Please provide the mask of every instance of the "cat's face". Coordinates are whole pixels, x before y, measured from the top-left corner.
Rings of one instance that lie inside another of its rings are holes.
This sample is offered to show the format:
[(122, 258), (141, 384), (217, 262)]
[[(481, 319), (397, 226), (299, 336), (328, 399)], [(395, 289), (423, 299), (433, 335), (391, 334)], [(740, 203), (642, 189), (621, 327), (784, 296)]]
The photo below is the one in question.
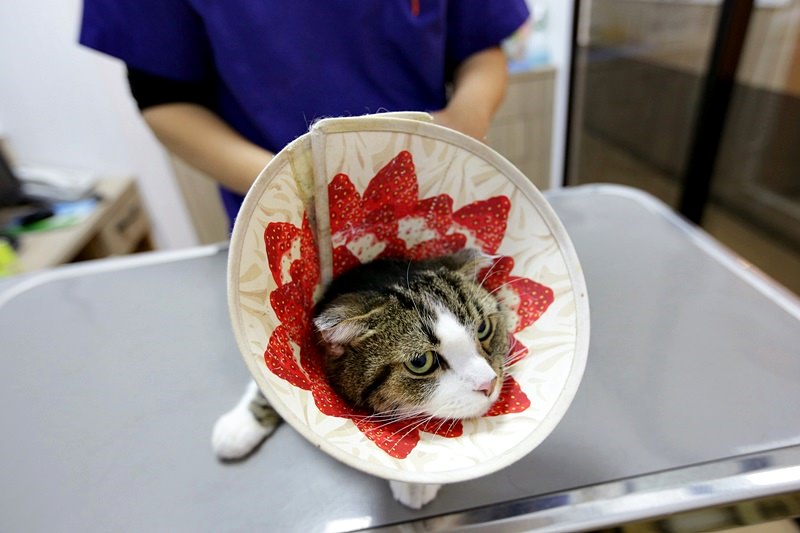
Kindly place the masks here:
[(433, 261), (394, 271), (400, 275), (383, 283), (381, 289), (350, 292), (339, 295), (326, 304), (315, 321), (327, 353), (327, 372), (332, 385), (348, 402), (375, 411), (444, 418), (468, 418), (482, 416), (499, 396), (509, 344), (506, 318), (496, 299), (475, 281), (479, 256), (474, 253), (463, 253), (455, 260)]

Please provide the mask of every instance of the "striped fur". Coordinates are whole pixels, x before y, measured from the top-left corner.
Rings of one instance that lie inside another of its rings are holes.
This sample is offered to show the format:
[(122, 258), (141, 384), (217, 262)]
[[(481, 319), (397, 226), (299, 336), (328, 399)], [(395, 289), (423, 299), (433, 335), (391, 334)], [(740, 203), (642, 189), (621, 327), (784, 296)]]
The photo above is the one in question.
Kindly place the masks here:
[[(442, 418), (467, 418), (484, 414), (499, 394), (508, 346), (507, 320), (497, 300), (479, 284), (478, 273), (491, 260), (479, 251), (465, 250), (451, 256), (425, 261), (378, 260), (358, 267), (334, 280), (317, 308), (315, 324), (327, 354), (326, 367), (331, 384), (338, 393), (353, 405), (379, 413), (394, 413), (400, 416), (426, 416)], [(416, 373), (414, 364), (432, 358), (432, 369), (422, 374)], [(481, 339), (479, 333), (489, 331), (491, 335)]]

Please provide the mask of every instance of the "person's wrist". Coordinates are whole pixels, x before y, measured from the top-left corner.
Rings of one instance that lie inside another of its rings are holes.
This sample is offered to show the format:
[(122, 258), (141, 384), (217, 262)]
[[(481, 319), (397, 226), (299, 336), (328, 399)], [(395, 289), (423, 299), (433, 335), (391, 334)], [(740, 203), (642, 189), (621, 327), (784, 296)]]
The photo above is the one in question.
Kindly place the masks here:
[(490, 122), (492, 114), (492, 111), (484, 100), (478, 97), (468, 98), (470, 99), (465, 98), (452, 101), (451, 104), (452, 112), (460, 116), (468, 116), (486, 123)]
[(484, 105), (477, 101), (469, 102), (465, 100), (453, 103), (449, 111), (454, 121), (461, 126), (463, 132), (481, 141), (485, 141), (490, 126), (492, 114)]

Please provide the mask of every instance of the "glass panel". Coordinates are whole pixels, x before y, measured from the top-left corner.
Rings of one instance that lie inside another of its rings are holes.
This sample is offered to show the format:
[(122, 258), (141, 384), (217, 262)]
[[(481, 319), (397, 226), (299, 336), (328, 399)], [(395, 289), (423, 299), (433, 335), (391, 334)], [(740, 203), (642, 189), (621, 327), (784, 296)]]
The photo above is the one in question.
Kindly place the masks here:
[(679, 197), (679, 179), (687, 153), (698, 98), (716, 27), (719, 6), (712, 2), (627, 0), (583, 0), (581, 11), (579, 44), (577, 50), (579, 66), (576, 78), (579, 106), (572, 109), (575, 115), (570, 183), (608, 182), (624, 184), (647, 190), (673, 206)]
[[(773, 0), (758, 5), (751, 20), (712, 183), (712, 207), (704, 224), (708, 230), (729, 241), (729, 245), (737, 251), (759, 246), (760, 253), (752, 257), (740, 252), (758, 266), (800, 294), (800, 0)], [(729, 220), (742, 228), (737, 229), (726, 228), (724, 223)], [(779, 249), (782, 253), (762, 249), (767, 243)]]
[[(720, 0), (582, 0), (579, 27), (568, 184), (610, 182), (641, 188), (676, 207), (680, 194), (680, 179), (685, 165), (702, 85), (720, 10)], [(798, 201), (800, 194), (800, 131), (798, 27), (800, 0), (757, 0), (750, 26), (716, 170), (712, 199), (706, 210), (704, 227), (729, 247), (795, 291), (800, 291), (800, 273)]]

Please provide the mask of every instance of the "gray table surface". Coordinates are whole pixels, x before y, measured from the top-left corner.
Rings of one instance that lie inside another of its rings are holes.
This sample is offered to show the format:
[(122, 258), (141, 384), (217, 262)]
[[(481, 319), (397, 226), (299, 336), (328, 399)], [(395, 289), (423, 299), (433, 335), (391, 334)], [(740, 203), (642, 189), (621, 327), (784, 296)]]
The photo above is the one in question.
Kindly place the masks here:
[[(800, 487), (800, 309), (796, 298), (746, 270), (701, 233), (690, 229), (650, 197), (619, 187), (581, 187), (550, 194), (549, 200), (567, 227), (585, 271), (591, 306), (592, 336), (587, 369), (576, 399), (562, 422), (540, 447), (511, 467), (484, 478), (445, 487), (435, 501), (421, 511), (410, 511), (393, 502), (386, 482), (352, 470), (320, 452), (285, 424), (247, 461), (226, 465), (214, 459), (209, 438), (214, 420), (235, 403), (249, 378), (234, 343), (226, 307), (225, 248), (203, 248), (185, 253), (157, 254), (63, 268), (4, 287), (0, 297), (0, 348), (4, 370), (0, 375), (0, 531), (330, 531), (417, 521), (415, 529), (450, 528), (453, 524), (510, 517), (537, 509), (549, 519), (537, 524), (561, 531), (664, 512), (663, 500), (639, 501), (633, 514), (615, 511), (614, 501), (705, 483), (706, 491), (671, 502), (681, 509), (701, 504), (714, 488), (712, 472), (735, 480), (740, 466), (728, 472), (732, 458), (750, 454), (749, 471), (782, 472), (779, 484), (748, 479), (721, 500), (745, 497), (757, 485), (771, 492)], [(580, 502), (597, 504), (579, 514)], [(566, 503), (574, 506), (571, 512), (558, 512)]]

